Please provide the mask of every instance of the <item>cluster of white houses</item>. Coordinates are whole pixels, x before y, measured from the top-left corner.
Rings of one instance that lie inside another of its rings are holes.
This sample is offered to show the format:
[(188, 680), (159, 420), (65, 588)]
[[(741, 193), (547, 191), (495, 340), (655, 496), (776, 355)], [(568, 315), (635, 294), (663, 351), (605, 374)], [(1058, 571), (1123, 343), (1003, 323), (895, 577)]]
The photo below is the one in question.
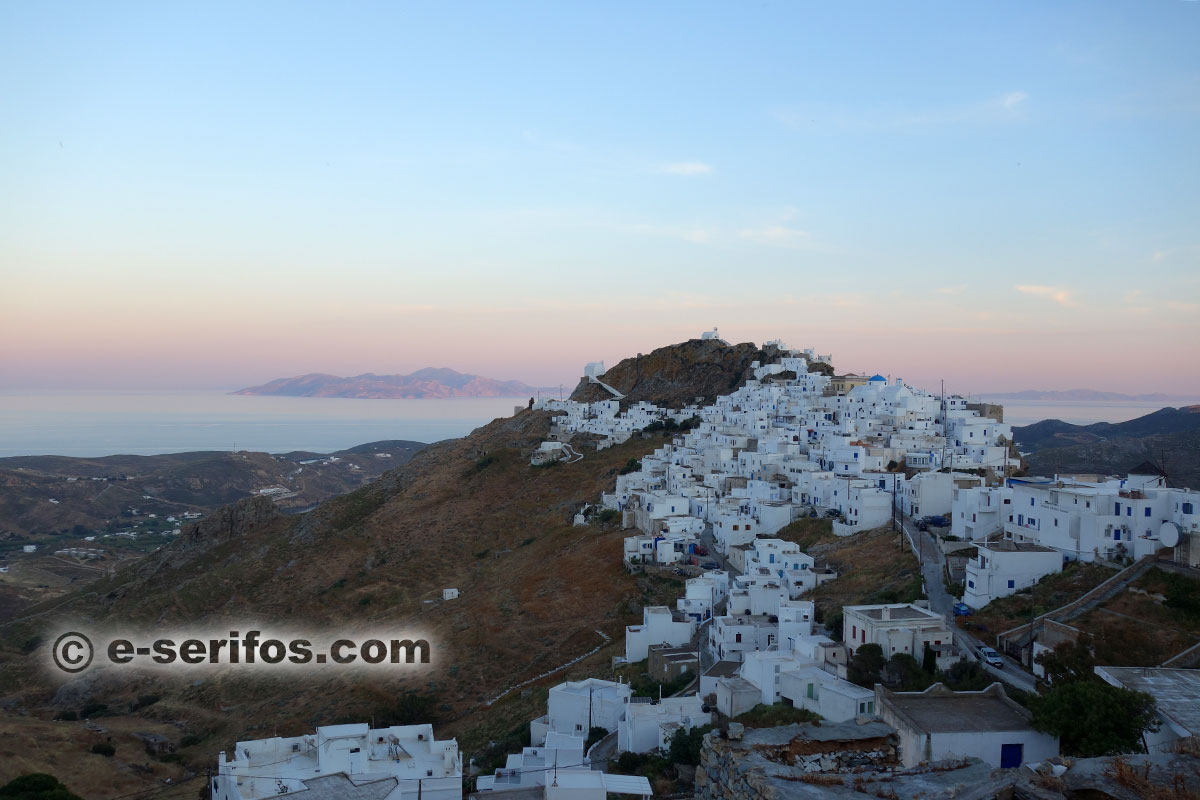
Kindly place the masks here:
[[(831, 363), (831, 357), (774, 344), (785, 354), (776, 364), (754, 365), (754, 380), (709, 406), (667, 410), (642, 402), (621, 409), (621, 393), (603, 382), (603, 364), (588, 364), (586, 377), (614, 395), (601, 403), (541, 400), (536, 407), (557, 412), (554, 437), (532, 454), (533, 463), (583, 458), (566, 440), (589, 433), (604, 447), (624, 441), (649, 426), (673, 420), (681, 431), (618, 481), (601, 502), (639, 532), (625, 539), (624, 560), (630, 568), (691, 562), (706, 571), (689, 579), (675, 606), (645, 606), (641, 623), (626, 628), (624, 663), (646, 662), (663, 683), (688, 670), (698, 673), (696, 684), (680, 697), (638, 697), (629, 684), (592, 678), (558, 685), (549, 691), (547, 713), (531, 722), (531, 744), (476, 782), (479, 797), (561, 800), (602, 800), (609, 794), (651, 795), (647, 779), (593, 770), (586, 740), (597, 727), (615, 735), (618, 751), (646, 752), (668, 747), (675, 733), (712, 723), (714, 710), (732, 718), (760, 704), (784, 703), (811, 710), (832, 723), (877, 716), (898, 732), (904, 765), (969, 755), (1001, 768), (1057, 756), (1058, 740), (1033, 730), (1025, 713), (995, 685), (982, 692), (951, 693), (939, 684), (920, 694), (864, 688), (847, 680), (847, 662), (863, 644), (877, 644), (886, 656), (931, 654), (943, 670), (961, 657), (945, 617), (917, 604), (844, 606), (840, 642), (815, 629), (815, 607), (805, 593), (837, 575), (775, 533), (799, 517), (831, 514), (838, 536), (880, 527), (896, 512), (913, 517), (950, 516), (951, 533), (976, 548), (966, 567), (964, 602), (975, 608), (1025, 587), (1071, 560), (1139, 558), (1165, 547), (1184, 547), (1183, 562), (1199, 567), (1200, 547), (1185, 549), (1193, 533), (1200, 538), (1200, 493), (1166, 488), (1162, 475), (1148, 465), (1123, 479), (1011, 479), (1010, 430), (993, 407), (930, 394), (878, 375), (830, 377), (808, 369), (813, 362)], [(213, 800), (244, 800), (294, 792), (333, 797), (372, 787), (364, 797), (448, 800), (461, 797), (462, 762), (455, 740), (435, 741), (429, 725), (373, 729), (364, 724), (321, 727), (313, 736), (240, 742), (231, 759), (222, 753), (212, 787)], [(1198, 733), (1196, 670), (1126, 671), (1096, 668), (1112, 684), (1159, 681), (1170, 704), (1166, 739)]]

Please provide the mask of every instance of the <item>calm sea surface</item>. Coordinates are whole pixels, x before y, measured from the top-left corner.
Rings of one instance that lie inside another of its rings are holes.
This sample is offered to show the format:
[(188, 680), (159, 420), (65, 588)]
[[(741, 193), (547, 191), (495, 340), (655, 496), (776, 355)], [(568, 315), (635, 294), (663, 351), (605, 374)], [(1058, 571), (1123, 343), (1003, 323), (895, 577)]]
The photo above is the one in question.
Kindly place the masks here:
[(511, 415), (520, 398), (475, 398), (376, 400), (228, 395), (218, 391), (72, 391), (28, 393), (0, 391), (0, 457), (41, 454), (91, 456), (118, 454), (156, 454), (200, 450), (305, 451), (330, 452), (373, 441), (394, 439), (430, 442), (462, 436), (497, 417)]
[[(0, 391), (0, 457), (41, 454), (92, 456), (118, 454), (153, 454), (201, 450), (307, 451), (330, 452), (373, 441), (395, 439), (429, 442), (462, 436), (497, 417), (511, 415), (520, 398), (480, 398), (373, 400), (228, 395), (222, 392), (102, 391), (68, 391), (28, 393)], [(1117, 422), (1141, 416), (1162, 407), (1160, 403), (1112, 402), (1005, 402), (1006, 421), (1020, 426), (1051, 417), (1078, 424), (1102, 421)]]

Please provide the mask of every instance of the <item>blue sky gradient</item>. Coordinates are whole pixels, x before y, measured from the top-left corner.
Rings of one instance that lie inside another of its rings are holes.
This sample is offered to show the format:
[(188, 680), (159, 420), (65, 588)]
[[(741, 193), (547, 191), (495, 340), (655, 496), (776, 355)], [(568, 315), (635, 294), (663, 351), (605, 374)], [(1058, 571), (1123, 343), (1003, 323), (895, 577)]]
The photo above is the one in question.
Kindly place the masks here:
[(538, 383), (574, 379), (587, 360), (618, 358), (692, 336), (715, 324), (736, 341), (774, 338), (835, 353), (838, 366), (931, 382), (944, 377), (963, 390), (1090, 387), (1129, 391), (1200, 391), (1200, 2), (847, 4), (257, 3), (9, 3), (0, 8), (0, 331), (0, 382), (7, 386), (233, 386), (301, 372), (403, 372), (431, 364)]

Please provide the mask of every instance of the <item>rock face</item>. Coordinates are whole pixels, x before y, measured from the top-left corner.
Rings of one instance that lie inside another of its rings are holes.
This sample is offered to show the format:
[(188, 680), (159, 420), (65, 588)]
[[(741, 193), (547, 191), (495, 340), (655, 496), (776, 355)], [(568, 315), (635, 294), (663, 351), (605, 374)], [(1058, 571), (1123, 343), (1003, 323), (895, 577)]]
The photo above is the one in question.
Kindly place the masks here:
[[(601, 380), (626, 395), (623, 403), (632, 404), (643, 401), (674, 408), (694, 403), (699, 397), (707, 404), (718, 396), (732, 392), (753, 376), (751, 362), (766, 363), (779, 357), (780, 353), (774, 346), (760, 348), (752, 343), (727, 345), (717, 340), (692, 340), (660, 348), (648, 354), (624, 359), (605, 373)], [(569, 398), (581, 402), (595, 402), (612, 398), (606, 390), (583, 378)]]
[(734, 723), (730, 724), (729, 739), (723, 739), (717, 730), (705, 736), (695, 782), (697, 800), (780, 800), (812, 794), (819, 797), (844, 784), (846, 774), (863, 771), (888, 772), (900, 766), (895, 731), (881, 722), (874, 721), (859, 725), (853, 723), (817, 725), (805, 724), (745, 731), (741, 739), (734, 739)]
[(282, 513), (269, 498), (261, 496), (254, 496), (242, 500), (232, 505), (220, 507), (212, 513), (199, 521), (183, 527), (180, 537), (182, 548), (204, 547), (234, 538), (252, 530), (257, 526), (281, 517)]

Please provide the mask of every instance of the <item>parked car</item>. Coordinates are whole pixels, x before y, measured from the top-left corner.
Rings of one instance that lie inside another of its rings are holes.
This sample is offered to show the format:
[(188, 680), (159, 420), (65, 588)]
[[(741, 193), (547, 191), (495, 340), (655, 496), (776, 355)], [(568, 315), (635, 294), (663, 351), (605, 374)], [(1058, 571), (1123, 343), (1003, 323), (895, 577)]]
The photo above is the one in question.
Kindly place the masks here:
[(936, 515), (927, 517), (923, 520), (931, 527), (948, 527), (951, 523), (943, 516), (939, 516)]
[(978, 658), (988, 665), (997, 668), (1003, 668), (1004, 664), (1003, 660), (995, 650), (988, 646), (984, 645), (980, 645), (977, 649)]
[(700, 565), (703, 569), (712, 570), (719, 569), (720, 565), (714, 561), (706, 561)]
[(923, 520), (918, 523), (918, 530), (924, 532), (929, 530), (929, 524)]
[(956, 602), (953, 607), (953, 612), (955, 616), (971, 616), (973, 613), (972, 609), (963, 602)]

